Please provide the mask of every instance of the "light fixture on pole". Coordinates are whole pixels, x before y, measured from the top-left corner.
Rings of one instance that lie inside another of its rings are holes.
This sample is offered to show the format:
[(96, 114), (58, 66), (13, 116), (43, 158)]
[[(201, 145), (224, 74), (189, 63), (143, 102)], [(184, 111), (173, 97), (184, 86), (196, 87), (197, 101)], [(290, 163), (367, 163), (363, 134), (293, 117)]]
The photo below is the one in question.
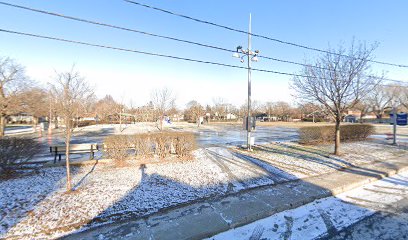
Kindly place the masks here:
[(248, 48), (244, 50), (242, 46), (237, 46), (236, 51), (233, 55), (233, 57), (242, 59), (240, 60), (243, 64), (245, 62), (244, 58), (246, 57), (248, 66), (247, 65), (248, 73), (248, 109), (246, 122), (247, 136), (247, 149), (251, 151), (251, 130), (252, 126), (251, 113), (251, 61), (258, 62), (258, 60), (259, 50), (252, 51), (251, 48), (251, 15), (250, 13), (249, 20), (248, 42)]

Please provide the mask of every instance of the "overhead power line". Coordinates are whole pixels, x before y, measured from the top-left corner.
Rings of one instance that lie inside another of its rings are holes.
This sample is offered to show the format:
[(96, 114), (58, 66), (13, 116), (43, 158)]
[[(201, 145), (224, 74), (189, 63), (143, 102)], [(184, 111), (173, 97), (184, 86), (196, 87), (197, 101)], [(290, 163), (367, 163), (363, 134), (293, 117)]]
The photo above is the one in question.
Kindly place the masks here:
[(14, 4), (9, 3), (0, 1), (0, 4), (21, 9), (49, 15), (58, 17), (72, 20), (90, 24), (102, 26), (126, 31), (131, 32), (137, 33), (170, 40), (192, 44), (200, 46), (205, 47), (221, 50), (231, 52), (236, 52), (233, 50), (227, 49), (196, 42), (167, 36), (151, 33), (139, 30), (123, 27), (105, 23), (94, 21), (76, 17), (70, 16), (65, 15), (53, 12), (46, 11), (32, 8)]
[[(87, 42), (66, 39), (35, 34), (16, 31), (9, 30), (0, 28), (0, 32), (36, 38), (52, 40), (61, 42), (65, 42), (75, 44), (100, 48), (115, 50), (119, 51), (135, 53), (152, 56), (167, 58), (186, 61), (191, 62), (214, 65), (225, 67), (243, 69), (248, 69), (247, 67), (227, 64), (216, 62), (202, 60), (182, 57), (175, 56), (149, 52), (129, 49), (111, 46), (91, 43)], [(251, 68), (251, 70), (261, 72), (276, 74), (297, 77), (314, 78), (318, 77), (313, 77), (300, 74), (296, 74), (264, 69)], [(389, 85), (382, 85), (385, 86), (391, 86)]]
[[(168, 58), (193, 62), (222, 66), (226, 67), (244, 69), (248, 69), (247, 67), (227, 64), (202, 60), (195, 59), (175, 56), (149, 52), (129, 49), (111, 46), (91, 43), (87, 42), (72, 40), (60, 38), (41, 35), (28, 33), (9, 30), (0, 28), (0, 32), (19, 35), (51, 40), (76, 44), (95, 47), (108, 49), (136, 53), (146, 55)], [(251, 68), (251, 70), (255, 71), (285, 75), (289, 76), (306, 77), (305, 75), (288, 73), (270, 70)]]
[[(150, 36), (155, 37), (176, 41), (199, 46), (223, 51), (232, 53), (237, 51), (228, 49), (221, 47), (211, 45), (192, 41), (173, 37), (161, 35), (139, 30), (105, 23), (71, 16), (65, 15), (58, 13), (37, 9), (20, 5), (13, 4), (1, 1), (0, 0), (0, 4), (3, 5), (16, 8), (48, 15), (81, 22), (93, 25), (101, 26), (116, 29)], [(325, 70), (334, 71), (331, 69), (293, 61), (280, 59), (261, 55), (258, 56), (258, 57), (274, 61), (296, 65), (300, 66), (309, 67)], [(400, 80), (388, 79), (383, 79), (389, 81), (407, 83)]]
[[(282, 40), (258, 34), (250, 33), (246, 31), (227, 26), (208, 21), (192, 17), (182, 14), (177, 13), (167, 10), (160, 8), (155, 7), (145, 4), (130, 0), (123, 0), (123, 1), (136, 5), (151, 9), (168, 14), (201, 23), (213, 26), (231, 31), (242, 33), (247, 35), (249, 34), (255, 37), (257, 37), (283, 44), (292, 46), (305, 49), (334, 55), (350, 58), (355, 58), (344, 54), (342, 54), (333, 52), (303, 45)], [(399, 64), (387, 62), (372, 60), (368, 60), (373, 63), (391, 66), (404, 68), (408, 68), (408, 65)]]
[[(237, 51), (235, 50), (228, 49), (221, 47), (215, 46), (187, 40), (168, 36), (161, 35), (135, 29), (128, 28), (110, 24), (95, 21), (76, 17), (70, 16), (65, 15), (57, 13), (28, 7), (9, 3), (0, 1), (0, 4), (12, 7), (26, 10), (30, 11), (49, 15), (53, 16), (67, 19), (77, 21), (94, 25), (97, 25), (125, 31), (156, 37), (171, 40), (200, 46), (228, 52), (233, 53)], [(258, 57), (280, 62), (292, 64), (296, 65), (312, 67), (321, 69), (330, 70), (322, 67), (319, 67), (292, 61), (275, 58), (261, 55), (258, 56)]]

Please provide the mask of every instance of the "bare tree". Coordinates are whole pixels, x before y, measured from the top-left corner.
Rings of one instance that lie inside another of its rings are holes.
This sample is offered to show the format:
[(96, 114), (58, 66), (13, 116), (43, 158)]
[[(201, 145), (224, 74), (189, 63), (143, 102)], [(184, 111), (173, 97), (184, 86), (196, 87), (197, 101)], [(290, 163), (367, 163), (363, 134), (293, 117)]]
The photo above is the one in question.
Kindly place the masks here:
[(274, 115), (275, 105), (273, 102), (266, 102), (264, 106), (264, 110), (267, 115), (269, 123), (271, 121), (272, 115), (273, 113)]
[(283, 101), (279, 101), (275, 103), (275, 114), (283, 121), (287, 121), (290, 119), (293, 112), (293, 108), (291, 107), (289, 103)]
[(47, 116), (49, 112), (49, 107), (50, 97), (46, 90), (43, 89), (38, 87), (34, 87), (30, 89), (28, 89), (18, 94), (18, 95), (21, 111), (25, 112), (33, 116), (33, 124), (35, 127), (38, 123), (38, 119), (41, 117)]
[(397, 95), (396, 88), (393, 86), (387, 86), (379, 85), (371, 90), (369, 94), (367, 97), (368, 104), (370, 105), (372, 110), (378, 119), (380, 119), (383, 117), (384, 113), (387, 108), (391, 108), (391, 104), (395, 99), (396, 101)]
[(81, 103), (93, 96), (93, 92), (85, 80), (81, 77), (79, 73), (74, 71), (73, 67), (70, 72), (57, 73), (57, 75), (53, 84), (51, 84), (51, 90), (53, 94), (57, 99), (57, 110), (61, 116), (63, 116), (65, 127), (66, 160), (67, 180), (67, 191), (71, 191), (70, 160), (70, 155), (69, 153), (71, 137), (74, 129), (74, 118), (76, 114), (78, 107)]
[(368, 98), (362, 98), (355, 104), (354, 108), (360, 111), (360, 123), (363, 123), (364, 119), (362, 118), (367, 115), (371, 108), (369, 103), (367, 99)]
[(213, 98), (213, 106), (212, 108), (213, 114), (216, 118), (218, 120), (225, 117), (226, 113), (226, 109), (225, 107), (227, 103), (227, 100), (221, 97), (215, 97), (217, 98)]
[(397, 89), (399, 89), (397, 93), (398, 98), (402, 106), (404, 106), (408, 111), (408, 86), (399, 86), (401, 87)]
[(317, 116), (321, 117), (324, 116), (323, 112), (322, 107), (316, 104), (305, 102), (307, 103), (300, 104), (299, 107), (298, 107), (301, 114), (302, 115), (301, 118), (308, 118), (312, 117), (314, 123), (316, 119), (316, 115)]
[(121, 108), (120, 104), (115, 101), (111, 95), (106, 95), (105, 97), (96, 102), (95, 107), (96, 112), (99, 118), (103, 121), (108, 121), (109, 118), (112, 117), (112, 113), (116, 113), (115, 114), (119, 113)]
[(336, 50), (329, 49), (329, 52), (335, 52), (338, 54), (332, 54), (328, 53), (323, 55), (315, 61), (315, 63), (304, 67), (301, 73), (302, 76), (296, 77), (292, 80), (291, 86), (296, 92), (297, 97), (307, 102), (316, 102), (323, 105), (334, 119), (335, 123), (335, 147), (334, 154), (339, 155), (340, 141), (340, 126), (342, 119), (342, 114), (348, 109), (352, 108), (361, 98), (365, 96), (378, 84), (378, 80), (365, 74), (369, 71), (368, 59), (370, 60), (375, 47), (367, 48), (365, 44), (359, 44), (356, 47), (353, 42), (349, 50), (347, 52), (344, 47), (340, 47)]
[[(261, 102), (257, 100), (253, 100), (251, 103), (251, 112), (252, 116), (256, 116), (260, 114), (264, 113), (264, 106)], [(248, 102), (249, 101), (245, 100), (244, 105), (243, 103), (240, 107), (240, 112), (243, 118), (244, 117), (248, 115)]]
[(186, 110), (187, 116), (191, 116), (191, 118), (195, 120), (197, 124), (197, 127), (200, 127), (201, 122), (200, 119), (203, 115), (205, 112), (204, 108), (196, 101), (194, 100), (187, 103), (187, 108)]
[(163, 88), (159, 89), (156, 89), (152, 91), (151, 96), (151, 101), (154, 107), (155, 112), (156, 114), (155, 118), (156, 120), (160, 120), (159, 129), (161, 132), (163, 129), (163, 122), (165, 114), (171, 109), (175, 106), (175, 99), (176, 99), (171, 90), (167, 88)]
[(0, 57), (0, 138), (4, 136), (6, 123), (6, 117), (13, 113), (17, 113), (19, 105), (17, 95), (25, 90), (32, 82), (25, 76), (24, 70), (22, 66), (16, 63), (11, 59), (7, 57)]

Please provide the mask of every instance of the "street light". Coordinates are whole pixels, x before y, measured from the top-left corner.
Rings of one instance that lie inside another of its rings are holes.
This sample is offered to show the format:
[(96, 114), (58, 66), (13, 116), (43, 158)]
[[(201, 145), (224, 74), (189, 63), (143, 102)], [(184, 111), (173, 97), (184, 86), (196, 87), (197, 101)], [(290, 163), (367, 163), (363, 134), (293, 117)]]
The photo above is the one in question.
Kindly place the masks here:
[(237, 46), (236, 51), (233, 55), (233, 57), (242, 59), (240, 60), (243, 64), (245, 62), (244, 58), (247, 57), (248, 71), (248, 112), (246, 124), (247, 124), (246, 129), (247, 127), (247, 149), (251, 151), (251, 127), (252, 127), (250, 123), (251, 115), (251, 61), (258, 62), (258, 60), (259, 50), (252, 51), (251, 48), (251, 15), (250, 13), (249, 20), (248, 42), (248, 48), (244, 50), (242, 46)]

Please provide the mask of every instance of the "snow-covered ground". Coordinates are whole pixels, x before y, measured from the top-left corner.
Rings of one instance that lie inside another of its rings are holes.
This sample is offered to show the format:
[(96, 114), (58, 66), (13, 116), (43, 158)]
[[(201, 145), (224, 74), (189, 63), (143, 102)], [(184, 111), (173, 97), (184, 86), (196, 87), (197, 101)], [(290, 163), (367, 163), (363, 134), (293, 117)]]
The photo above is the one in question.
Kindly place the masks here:
[[(214, 159), (208, 158), (206, 150), (196, 150), (194, 161), (177, 162), (164, 164), (147, 164), (145, 168), (140, 168), (137, 163), (126, 167), (118, 168), (108, 164), (89, 165), (78, 168), (73, 168), (75, 190), (71, 193), (65, 193), (65, 167), (59, 167), (39, 169), (39, 173), (16, 179), (4, 180), (0, 182), (0, 189), (4, 189), (0, 195), (0, 216), (1, 222), (0, 237), (15, 238), (28, 238), (37, 237), (54, 238), (79, 228), (86, 228), (118, 219), (130, 217), (141, 216), (158, 211), (163, 208), (198, 199), (240, 190), (243, 188), (275, 183), (268, 177), (270, 173), (249, 162), (234, 162), (225, 164), (235, 172), (234, 177), (229, 176), (228, 170), (224, 170)], [(211, 150), (222, 154), (222, 150), (212, 149)]]
[[(232, 239), (236, 240), (261, 239), (300, 239), (304, 240), (321, 238), (341, 230), (379, 211), (387, 211), (388, 208), (405, 197), (408, 190), (408, 172), (406, 172), (352, 190), (343, 193), (336, 196), (317, 200), (309, 204), (294, 209), (281, 212), (244, 226), (221, 233), (209, 238), (213, 240), (228, 240)], [(382, 239), (394, 239), (382, 234)], [(385, 228), (384, 232), (388, 232)]]
[[(136, 161), (127, 166), (118, 168), (109, 163), (101, 163), (73, 168), (73, 182), (76, 190), (71, 193), (65, 193), (65, 167), (44, 168), (23, 177), (5, 180), (0, 180), (0, 238), (52, 238), (59, 237), (78, 229), (84, 229), (116, 220), (142, 216), (159, 211), (164, 208), (209, 197), (223, 195), (249, 188), (317, 175), (353, 165), (358, 165), (400, 156), (408, 153), (407, 148), (386, 145), (382, 142), (367, 141), (342, 144), (343, 155), (339, 158), (331, 155), (333, 145), (303, 146), (290, 141), (296, 138), (296, 129), (261, 127), (257, 130), (257, 143), (265, 143), (281, 139), (281, 143), (264, 144), (249, 154), (236, 148), (225, 148), (233, 143), (238, 143), (246, 138), (239, 126), (222, 126), (206, 125), (197, 129), (195, 124), (175, 123), (164, 127), (174, 131), (189, 131), (197, 133), (201, 148), (194, 152), (195, 159), (191, 161), (168, 162), (159, 164), (147, 164), (145, 168), (140, 168), (140, 164)], [(73, 138), (73, 143), (101, 143), (104, 137), (114, 134), (129, 134), (158, 131), (154, 123), (139, 123), (124, 126), (121, 132), (118, 125), (97, 125), (81, 128)], [(57, 133), (52, 139), (45, 136), (40, 139), (45, 145), (63, 143), (61, 133)], [(36, 160), (53, 160), (46, 146)], [(74, 155), (72, 161), (86, 159), (89, 155)]]
[(278, 143), (272, 143), (263, 145), (259, 145), (255, 147), (253, 152), (249, 153), (245, 151), (240, 151), (241, 153), (263, 161), (289, 174), (298, 178), (308, 177), (330, 172), (358, 165), (367, 164), (376, 161), (380, 161), (405, 155), (408, 153), (408, 149), (400, 146), (385, 145), (383, 142), (366, 141), (354, 142), (342, 143), (341, 148), (342, 156), (336, 156), (332, 155), (334, 148), (333, 144), (310, 146), (305, 146), (294, 142)]
[[(356, 142), (343, 144), (343, 151), (349, 149), (349, 153), (339, 157), (333, 157), (326, 151), (330, 146), (314, 147), (306, 147), (292, 143), (265, 145), (265, 148), (277, 148), (269, 153), (258, 150), (249, 156), (244, 152), (222, 147), (201, 148), (194, 152), (195, 160), (148, 164), (143, 169), (135, 159), (127, 166), (119, 168), (109, 163), (99, 163), (95, 165), (84, 165), (80, 167), (73, 167), (73, 182), (76, 190), (71, 193), (65, 193), (65, 167), (43, 168), (26, 176), (14, 179), (0, 180), (0, 220), (0, 238), (55, 238), (79, 229), (84, 229), (116, 220), (142, 216), (159, 211), (164, 208), (213, 196), (218, 196), (248, 188), (276, 183), (332, 171), (341, 166), (366, 163), (377, 160), (382, 160), (408, 152), (397, 147), (391, 147), (372, 142)], [(365, 158), (358, 154), (365, 153)], [(288, 153), (283, 153), (282, 148)]]
[(15, 135), (22, 134), (33, 133), (35, 132), (33, 127), (28, 125), (23, 125), (21, 126), (16, 126), (6, 127), (5, 132), (6, 135)]

